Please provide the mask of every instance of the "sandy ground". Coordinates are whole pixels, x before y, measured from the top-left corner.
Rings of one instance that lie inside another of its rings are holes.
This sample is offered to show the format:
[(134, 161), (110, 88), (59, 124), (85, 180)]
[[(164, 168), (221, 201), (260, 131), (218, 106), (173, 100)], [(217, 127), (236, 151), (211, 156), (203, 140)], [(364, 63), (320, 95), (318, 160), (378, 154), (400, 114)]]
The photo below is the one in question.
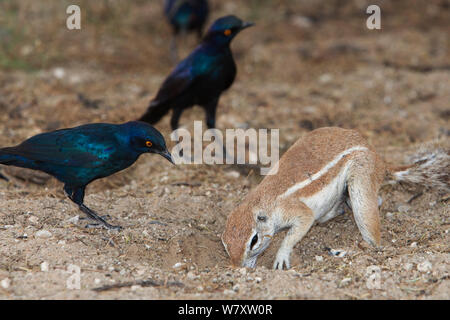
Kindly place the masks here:
[[(350, 211), (323, 225), (316, 225), (293, 250), (291, 271), (272, 271), (271, 265), (283, 234), (279, 234), (259, 261), (256, 269), (232, 268), (220, 240), (227, 215), (261, 179), (257, 171), (237, 166), (180, 165), (175, 167), (157, 155), (144, 155), (130, 168), (109, 178), (96, 181), (87, 188), (86, 204), (125, 228), (121, 233), (84, 227), (83, 214), (64, 196), (59, 182), (33, 171), (3, 167), (2, 171), (11, 181), (0, 180), (0, 299), (450, 299), (450, 222), (449, 195), (407, 186), (386, 184), (381, 190), (382, 251), (374, 251), (363, 242)], [(382, 1), (382, 30), (374, 31), (365, 28), (367, 1), (241, 1), (223, 4), (214, 0), (212, 19), (231, 12), (258, 24), (234, 39), (233, 47), (238, 67), (238, 76), (233, 86), (220, 100), (217, 122), (220, 129), (239, 127), (280, 128), (281, 153), (309, 130), (324, 126), (335, 126), (358, 129), (389, 163), (402, 164), (426, 142), (449, 148), (450, 84), (449, 22), (449, 1)], [(133, 1), (131, 5), (82, 2), (90, 8), (80, 32), (64, 29), (64, 1), (44, 1), (45, 7), (32, 1), (6, 1), (0, 6), (16, 18), (15, 23), (3, 16), (0, 25), (7, 26), (0, 58), (0, 146), (10, 146), (40, 132), (92, 122), (122, 122), (138, 118), (172, 67), (168, 52), (169, 29), (160, 16), (161, 4), (151, 1)], [(201, 109), (195, 108), (184, 113), (180, 123), (192, 131), (192, 120), (205, 118)], [(195, 38), (188, 38), (180, 43), (181, 54), (185, 55), (194, 46)], [(80, 268), (80, 289), (69, 289), (75, 283), (71, 264)], [(169, 139), (169, 116), (155, 126)], [(345, 251), (344, 257), (330, 255), (328, 248)], [(83, 103), (79, 93), (92, 103)]]

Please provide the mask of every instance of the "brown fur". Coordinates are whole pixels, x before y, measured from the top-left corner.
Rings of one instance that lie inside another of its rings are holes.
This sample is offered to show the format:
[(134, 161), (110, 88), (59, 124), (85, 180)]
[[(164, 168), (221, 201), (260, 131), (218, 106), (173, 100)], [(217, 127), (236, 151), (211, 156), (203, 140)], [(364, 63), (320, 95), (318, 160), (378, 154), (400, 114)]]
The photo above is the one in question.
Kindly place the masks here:
[[(387, 166), (366, 141), (357, 131), (338, 128), (320, 128), (309, 133), (295, 143), (280, 159), (278, 173), (274, 175), (268, 175), (262, 181), (229, 216), (222, 239), (233, 264), (240, 265), (247, 259), (252, 258), (247, 255), (250, 238), (258, 229), (268, 235), (275, 232), (282, 227), (291, 228), (279, 251), (275, 266), (277, 269), (284, 260), (288, 268), (290, 250), (303, 236), (307, 232), (314, 221), (314, 214), (305, 203), (309, 203), (327, 206), (326, 202), (321, 204), (321, 194), (333, 183), (347, 186), (350, 200), (352, 204), (356, 222), (364, 240), (375, 246), (380, 246), (380, 225), (377, 196), (379, 188), (386, 176)], [(261, 214), (269, 217), (276, 226), (274, 230), (263, 230), (264, 225), (260, 223), (257, 228), (258, 221), (256, 216)], [(323, 222), (333, 217), (340, 203), (333, 198), (332, 207), (329, 214), (317, 218), (317, 221)], [(286, 194), (287, 189), (298, 184), (302, 187), (292, 193)], [(338, 161), (325, 172), (327, 164), (332, 165), (334, 160)], [(316, 173), (316, 180), (311, 180)], [(344, 179), (343, 182), (335, 179)], [(310, 183), (306, 184), (309, 178)]]

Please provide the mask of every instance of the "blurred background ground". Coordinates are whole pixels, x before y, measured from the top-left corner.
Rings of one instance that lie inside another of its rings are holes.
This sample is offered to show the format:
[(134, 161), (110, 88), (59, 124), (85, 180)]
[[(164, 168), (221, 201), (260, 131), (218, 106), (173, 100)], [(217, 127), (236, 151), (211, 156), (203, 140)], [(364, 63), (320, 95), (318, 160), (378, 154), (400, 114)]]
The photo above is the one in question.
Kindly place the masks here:
[[(384, 201), (381, 210), (383, 251), (375, 252), (365, 247), (350, 212), (325, 224), (315, 226), (294, 249), (291, 271), (270, 271), (282, 233), (260, 259), (255, 270), (231, 268), (220, 239), (227, 215), (261, 179), (257, 172), (234, 166), (185, 165), (174, 167), (158, 156), (145, 155), (131, 168), (109, 178), (96, 181), (88, 187), (87, 204), (102, 213), (110, 213), (113, 222), (126, 227), (122, 233), (86, 229), (76, 218), (80, 213), (63, 194), (61, 184), (35, 172), (3, 167), (11, 182), (0, 181), (0, 297), (6, 299), (102, 298), (196, 299), (450, 299), (449, 195), (387, 185), (380, 192)], [(238, 76), (233, 86), (220, 100), (217, 125), (221, 129), (238, 127), (279, 128), (282, 152), (308, 131), (325, 125), (358, 129), (388, 162), (399, 164), (424, 143), (431, 142), (448, 148), (450, 128), (450, 0), (380, 1), (382, 30), (367, 30), (365, 9), (373, 2), (362, 0), (239, 0), (229, 2), (211, 1), (211, 13), (208, 24), (224, 14), (233, 14), (257, 24), (236, 37), (232, 45), (238, 68)], [(124, 122), (139, 117), (173, 66), (169, 54), (170, 29), (162, 15), (162, 1), (76, 1), (82, 10), (81, 30), (71, 31), (65, 28), (67, 1), (3, 0), (0, 4), (0, 146), (10, 146), (40, 132), (92, 122)], [(70, 263), (81, 267), (81, 290), (71, 290), (65, 287)], [(184, 113), (181, 124), (191, 130), (193, 120), (205, 118), (202, 109), (195, 108)], [(193, 35), (179, 43), (180, 55), (185, 56), (197, 43)], [(372, 266), (380, 277), (380, 287), (370, 289), (367, 283)], [(170, 132), (168, 116), (155, 126), (168, 138)], [(343, 258), (329, 255), (326, 247), (347, 251)], [(156, 286), (138, 282), (153, 279)], [(109, 288), (104, 286), (125, 284), (124, 288)]]

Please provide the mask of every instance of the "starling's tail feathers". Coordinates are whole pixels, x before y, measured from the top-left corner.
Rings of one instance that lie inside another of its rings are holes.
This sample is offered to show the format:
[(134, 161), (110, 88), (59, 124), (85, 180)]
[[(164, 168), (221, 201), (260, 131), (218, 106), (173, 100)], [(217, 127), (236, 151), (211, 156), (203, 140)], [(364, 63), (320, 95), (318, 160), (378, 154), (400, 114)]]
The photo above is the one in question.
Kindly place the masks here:
[(15, 163), (17, 160), (17, 156), (13, 154), (8, 151), (11, 148), (3, 148), (1, 149), (0, 150), (0, 164), (6, 165), (10, 165)]
[(157, 101), (152, 101), (149, 106), (146, 112), (145, 113), (139, 120), (140, 121), (146, 122), (150, 124), (154, 124), (158, 122), (164, 115), (166, 115), (169, 110), (166, 105), (158, 103)]

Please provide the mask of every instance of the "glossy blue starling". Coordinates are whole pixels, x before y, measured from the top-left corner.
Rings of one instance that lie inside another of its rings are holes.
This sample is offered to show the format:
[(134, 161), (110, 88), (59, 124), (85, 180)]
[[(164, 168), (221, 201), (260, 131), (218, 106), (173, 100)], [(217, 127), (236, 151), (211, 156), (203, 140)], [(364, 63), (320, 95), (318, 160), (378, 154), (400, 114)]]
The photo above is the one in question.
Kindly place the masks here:
[(109, 229), (120, 229), (120, 227), (111, 225), (94, 211), (83, 204), (85, 189), (88, 184), (97, 179), (109, 176), (130, 166), (144, 153), (158, 153), (173, 163), (171, 155), (168, 151), (163, 136), (153, 127), (143, 122), (132, 121), (122, 124), (113, 124), (101, 123), (89, 124), (67, 129), (62, 129), (36, 135), (13, 147), (0, 148), (0, 164), (39, 170), (47, 173), (64, 183), (64, 190), (67, 196), (91, 219), (95, 220), (99, 224)]
[(156, 96), (151, 102), (146, 112), (139, 120), (154, 124), (172, 109), (171, 126), (173, 130), (177, 129), (180, 117), (184, 110), (195, 105), (203, 107), (206, 113), (206, 121), (208, 128), (215, 128), (216, 109), (221, 94), (231, 86), (236, 76), (236, 65), (230, 47), (231, 40), (242, 30), (253, 25), (252, 23), (244, 22), (235, 16), (231, 15), (220, 18), (214, 22), (198, 47), (186, 58), (179, 63), (163, 83)]

